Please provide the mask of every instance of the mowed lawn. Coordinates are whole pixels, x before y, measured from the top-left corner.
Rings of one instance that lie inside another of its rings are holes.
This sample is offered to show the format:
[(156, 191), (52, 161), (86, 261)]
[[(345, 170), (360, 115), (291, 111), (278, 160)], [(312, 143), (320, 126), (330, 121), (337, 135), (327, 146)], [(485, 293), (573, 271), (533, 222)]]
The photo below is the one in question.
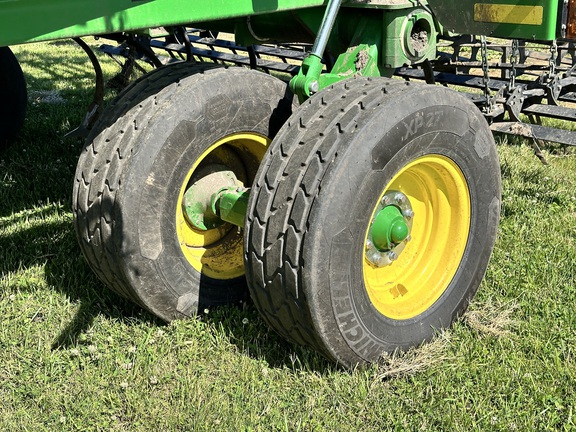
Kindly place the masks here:
[[(251, 304), (207, 310), (198, 319), (166, 324), (107, 290), (89, 270), (75, 241), (70, 207), (73, 176), (82, 141), (62, 137), (80, 123), (92, 96), (93, 72), (83, 52), (70, 41), (15, 47), (25, 71), (30, 99), (27, 121), (19, 143), (0, 153), (0, 431), (118, 430), (365, 431), (380, 430), (481, 431), (576, 430), (576, 284), (576, 155), (570, 148), (544, 147), (549, 166), (542, 165), (526, 142), (499, 142), (503, 186), (503, 205), (498, 241), (484, 281), (467, 314), (449, 331), (439, 334), (434, 342), (406, 354), (383, 359), (382, 363), (366, 369), (350, 371), (339, 369), (312, 351), (288, 344), (267, 328)], [(101, 54), (107, 79), (115, 75), (120, 67)]]

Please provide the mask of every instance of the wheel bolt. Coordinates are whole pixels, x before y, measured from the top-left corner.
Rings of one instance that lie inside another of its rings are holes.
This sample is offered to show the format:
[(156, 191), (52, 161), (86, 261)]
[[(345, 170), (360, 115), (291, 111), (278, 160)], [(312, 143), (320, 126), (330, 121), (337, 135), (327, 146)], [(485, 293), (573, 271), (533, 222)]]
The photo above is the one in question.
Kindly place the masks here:
[(406, 200), (406, 196), (403, 194), (399, 193), (397, 194), (396, 194), (394, 198), (396, 202), (400, 204), (404, 204)]
[(373, 246), (373, 244), (371, 240), (369, 239), (366, 240), (365, 249), (367, 250), (371, 249)]
[(381, 265), (382, 255), (378, 252), (376, 251), (374, 252), (368, 256), (369, 261), (373, 263), (374, 265), (379, 266)]
[(406, 209), (403, 211), (403, 215), (408, 219), (411, 219), (414, 215), (414, 213), (412, 209)]
[(390, 200), (389, 196), (384, 196), (381, 201), (381, 204), (384, 206), (386, 206), (390, 204)]
[(390, 251), (388, 255), (389, 260), (391, 261), (395, 261), (398, 257), (398, 256), (394, 251)]

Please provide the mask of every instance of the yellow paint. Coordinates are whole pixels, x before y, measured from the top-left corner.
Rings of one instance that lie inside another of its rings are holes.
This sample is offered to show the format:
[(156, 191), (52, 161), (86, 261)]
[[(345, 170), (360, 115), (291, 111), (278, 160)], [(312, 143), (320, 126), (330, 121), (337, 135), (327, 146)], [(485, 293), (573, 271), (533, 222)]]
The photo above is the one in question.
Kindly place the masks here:
[[(459, 167), (450, 159), (444, 156), (432, 154), (418, 158), (401, 169), (386, 187), (380, 196), (379, 203), (387, 190), (402, 191), (410, 201), (414, 214), (412, 221), (411, 238), (397, 260), (386, 266), (379, 268), (374, 266), (365, 257), (363, 263), (364, 283), (370, 299), (375, 308), (386, 317), (399, 320), (410, 319), (429, 309), (443, 294), (458, 270), (467, 244), (470, 227), (471, 212), (470, 195), (467, 183)], [(370, 220), (372, 220), (378, 207), (377, 204)], [(365, 235), (368, 239), (370, 226)]]
[(495, 23), (510, 24), (541, 25), (543, 22), (543, 6), (528, 6), (500, 4), (494, 4), (476, 3), (474, 6), (474, 21), (478, 22)]
[(192, 176), (204, 166), (216, 163), (227, 167), (236, 174), (237, 178), (246, 185), (250, 185), (254, 177), (259, 164), (270, 142), (269, 138), (253, 133), (238, 133), (223, 138), (206, 149), (195, 161), (188, 173), (181, 187), (175, 210), (176, 233), (182, 251), (187, 260), (196, 270), (209, 277), (216, 279), (230, 279), (244, 275), (243, 256), (243, 236), (236, 226), (226, 223), (219, 227), (205, 231), (198, 230), (188, 223), (184, 215), (183, 202), (184, 194), (191, 183), (198, 180)]

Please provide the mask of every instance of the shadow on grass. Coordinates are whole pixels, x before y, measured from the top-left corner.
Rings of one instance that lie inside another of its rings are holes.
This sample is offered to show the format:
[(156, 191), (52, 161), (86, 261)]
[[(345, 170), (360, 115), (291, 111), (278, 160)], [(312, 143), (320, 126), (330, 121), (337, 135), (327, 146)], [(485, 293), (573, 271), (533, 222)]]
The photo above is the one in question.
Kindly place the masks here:
[(216, 328), (220, 327), (231, 343), (235, 345), (241, 353), (255, 359), (265, 361), (271, 368), (286, 368), (296, 370), (316, 371), (322, 373), (339, 369), (336, 364), (328, 360), (314, 350), (288, 342), (268, 326), (261, 317), (251, 300), (239, 306), (223, 306), (209, 310), (208, 313), (201, 311), (201, 318)]
[[(89, 269), (80, 253), (74, 234), (72, 224), (65, 214), (69, 212), (75, 167), (83, 144), (82, 139), (66, 139), (62, 137), (81, 122), (93, 96), (94, 73), (83, 51), (71, 41), (47, 43), (42, 47), (19, 47), (16, 55), (31, 73), (24, 72), (30, 96), (39, 90), (56, 88), (58, 82), (64, 90), (58, 92), (61, 96), (55, 104), (30, 97), (25, 124), (18, 140), (0, 152), (0, 227), (7, 232), (0, 236), (0, 275), (22, 272), (37, 266), (43, 267), (46, 285), (80, 304), (79, 312), (54, 340), (53, 349), (76, 344), (78, 337), (92, 325), (95, 317), (101, 314), (121, 321), (137, 319), (160, 323), (156, 318), (106, 289)], [(18, 285), (19, 290), (33, 289), (23, 275)], [(49, 45), (60, 45), (52, 50)], [(69, 46), (64, 52), (61, 45)]]
[[(0, 275), (5, 276), (10, 273), (24, 272), (28, 269), (39, 266), (43, 268), (45, 280), (49, 288), (68, 297), (72, 302), (81, 304), (79, 309), (70, 323), (56, 336), (52, 345), (52, 349), (64, 348), (76, 345), (80, 336), (92, 326), (96, 317), (101, 315), (122, 322), (144, 321), (154, 325), (162, 325), (161, 321), (142, 309), (105, 288), (88, 267), (80, 253), (73, 232), (71, 223), (66, 221), (49, 222), (45, 221), (34, 226), (16, 230), (10, 234), (0, 235)], [(31, 291), (37, 289), (37, 284), (28, 282), (25, 274), (17, 284), (19, 291)]]
[(63, 202), (70, 203), (72, 184), (76, 163), (83, 145), (82, 141), (77, 139), (64, 139), (63, 136), (75, 125), (80, 123), (86, 106), (83, 102), (70, 102), (63, 104), (41, 104), (36, 106), (29, 104), (27, 120), (18, 140), (8, 148), (0, 151), (0, 217), (9, 216), (27, 209), (32, 210), (48, 202), (53, 203)]
[[(43, 268), (45, 280), (49, 289), (64, 295), (79, 306), (74, 316), (53, 340), (52, 349), (76, 347), (82, 337), (93, 325), (96, 318), (100, 316), (123, 323), (144, 322), (152, 326), (164, 326), (164, 322), (143, 309), (106, 288), (94, 275), (79, 252), (71, 222), (59, 221), (42, 221), (34, 226), (18, 229), (11, 233), (0, 236), (0, 275), (22, 271), (39, 266)], [(311, 370), (323, 372), (336, 369), (335, 365), (312, 350), (291, 344), (270, 329), (260, 317), (250, 300), (239, 305), (223, 306), (200, 312), (199, 318), (210, 324), (214, 332), (219, 332), (243, 354), (255, 359), (264, 361), (274, 368), (286, 368), (298, 370)], [(18, 284), (19, 291), (32, 291), (38, 289), (36, 284), (27, 285), (25, 280)], [(28, 218), (30, 213), (21, 217)], [(5, 222), (0, 227), (7, 227)]]
[[(65, 102), (61, 104), (29, 103), (28, 118), (18, 143), (0, 153), (0, 219), (0, 229), (5, 228), (8, 234), (0, 235), (0, 274), (15, 273), (38, 266), (43, 267), (46, 284), (53, 290), (66, 296), (73, 302), (80, 303), (74, 318), (56, 335), (52, 344), (53, 349), (65, 348), (77, 345), (81, 335), (93, 326), (96, 317), (103, 316), (122, 322), (144, 321), (153, 325), (163, 325), (162, 321), (106, 288), (91, 271), (81, 255), (70, 218), (63, 214), (69, 212), (75, 167), (83, 145), (82, 140), (62, 139), (64, 134), (80, 123), (91, 97), (91, 92), (83, 90), (63, 92)], [(268, 328), (251, 303), (247, 302), (241, 307), (229, 306), (216, 308), (205, 314), (201, 311), (201, 319), (209, 322), (216, 331), (220, 331), (245, 355), (266, 361), (271, 367), (324, 371), (336, 367), (314, 351), (291, 344)], [(81, 74), (81, 70), (73, 68), (55, 75), (46, 58), (39, 59), (31, 58), (26, 60), (34, 63), (55, 80), (66, 78), (60, 75)], [(46, 82), (29, 78), (31, 88), (47, 86)], [(33, 221), (32, 227), (24, 222), (29, 219)], [(56, 55), (51, 61), (61, 61)], [(137, 97), (132, 102), (137, 103), (141, 100)]]

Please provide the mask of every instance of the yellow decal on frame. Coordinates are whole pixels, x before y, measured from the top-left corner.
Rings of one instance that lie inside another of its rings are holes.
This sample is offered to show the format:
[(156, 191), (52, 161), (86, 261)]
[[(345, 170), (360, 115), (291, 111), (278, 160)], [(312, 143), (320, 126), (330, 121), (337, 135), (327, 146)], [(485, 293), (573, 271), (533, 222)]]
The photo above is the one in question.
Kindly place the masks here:
[(543, 6), (537, 6), (502, 5), (494, 4), (476, 3), (474, 6), (474, 21), (479, 22), (516, 24), (535, 25), (541, 25), (543, 21)]

